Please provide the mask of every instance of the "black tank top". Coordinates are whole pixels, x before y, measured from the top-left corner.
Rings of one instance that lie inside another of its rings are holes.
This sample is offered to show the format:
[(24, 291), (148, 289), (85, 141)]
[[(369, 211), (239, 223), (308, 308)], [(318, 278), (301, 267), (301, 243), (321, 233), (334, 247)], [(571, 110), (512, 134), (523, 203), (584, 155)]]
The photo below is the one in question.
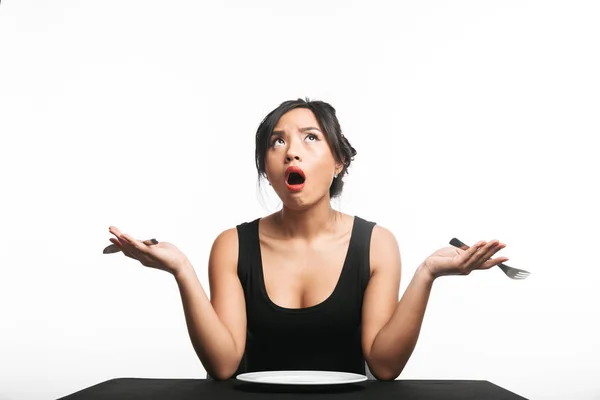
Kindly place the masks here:
[(349, 245), (345, 260), (336, 286), (330, 297), (318, 304), (310, 307), (295, 309), (283, 308), (272, 302), (268, 296), (264, 282), (258, 230), (259, 219), (236, 226), (239, 240), (238, 274), (245, 294), (247, 322), (247, 335), (245, 352), (236, 374), (246, 372), (282, 370), (319, 370), (349, 372), (365, 374), (365, 361), (363, 356), (361, 340), (361, 318), (363, 297), (370, 275), (370, 246), (371, 234), (375, 224), (355, 216)]

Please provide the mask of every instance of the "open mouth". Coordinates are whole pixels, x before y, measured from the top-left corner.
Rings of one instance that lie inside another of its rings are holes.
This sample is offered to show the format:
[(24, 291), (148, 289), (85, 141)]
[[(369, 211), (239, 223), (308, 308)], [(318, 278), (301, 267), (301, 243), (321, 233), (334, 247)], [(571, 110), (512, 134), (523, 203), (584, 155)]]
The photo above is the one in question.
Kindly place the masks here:
[(305, 175), (303, 171), (300, 167), (296, 166), (291, 166), (286, 169), (285, 175), (285, 179), (286, 185), (288, 189), (295, 192), (303, 189), (305, 181)]
[(304, 183), (305, 181), (305, 177), (301, 174), (297, 172), (292, 172), (288, 175), (287, 179), (287, 183), (290, 185), (299, 185)]

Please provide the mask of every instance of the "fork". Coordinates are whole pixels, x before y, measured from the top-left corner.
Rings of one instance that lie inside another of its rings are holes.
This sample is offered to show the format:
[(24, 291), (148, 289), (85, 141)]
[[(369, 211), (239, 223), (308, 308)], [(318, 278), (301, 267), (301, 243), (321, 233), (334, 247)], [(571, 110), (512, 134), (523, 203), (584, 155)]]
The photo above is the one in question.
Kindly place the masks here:
[[(518, 280), (527, 278), (530, 274), (530, 272), (516, 268), (510, 267), (502, 263), (496, 265), (501, 268), (501, 269), (509, 278)], [(449, 243), (454, 246), (465, 250), (469, 249), (469, 246), (465, 244), (457, 238), (452, 238)]]

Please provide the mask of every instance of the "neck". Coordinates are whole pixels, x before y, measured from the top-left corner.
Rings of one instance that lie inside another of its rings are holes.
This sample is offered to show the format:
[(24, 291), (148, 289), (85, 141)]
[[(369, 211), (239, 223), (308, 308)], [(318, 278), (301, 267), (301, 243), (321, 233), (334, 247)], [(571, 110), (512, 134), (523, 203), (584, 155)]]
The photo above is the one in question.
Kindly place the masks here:
[(288, 237), (300, 238), (310, 240), (324, 233), (332, 232), (334, 227), (332, 223), (339, 214), (331, 206), (328, 196), (326, 196), (316, 204), (304, 210), (293, 210), (288, 208), (284, 205), (282, 209), (278, 213), (278, 221), (283, 234)]

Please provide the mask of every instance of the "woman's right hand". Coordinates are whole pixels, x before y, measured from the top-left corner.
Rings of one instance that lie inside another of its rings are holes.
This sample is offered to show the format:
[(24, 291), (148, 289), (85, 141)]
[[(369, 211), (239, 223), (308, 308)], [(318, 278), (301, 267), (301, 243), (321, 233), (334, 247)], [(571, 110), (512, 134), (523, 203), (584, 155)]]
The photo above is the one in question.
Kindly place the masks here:
[(163, 270), (175, 275), (189, 265), (189, 259), (179, 249), (172, 244), (167, 242), (160, 242), (157, 244), (148, 245), (141, 241), (121, 232), (116, 227), (112, 226), (108, 230), (116, 237), (108, 239), (114, 244), (120, 248), (124, 255), (139, 261), (143, 265), (147, 267)]

